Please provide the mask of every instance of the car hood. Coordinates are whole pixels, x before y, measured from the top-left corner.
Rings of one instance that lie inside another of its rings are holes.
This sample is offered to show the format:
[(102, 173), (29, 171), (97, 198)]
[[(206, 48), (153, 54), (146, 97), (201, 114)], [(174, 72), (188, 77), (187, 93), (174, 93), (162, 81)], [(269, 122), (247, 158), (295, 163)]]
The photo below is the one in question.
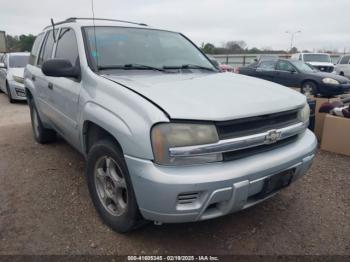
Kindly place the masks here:
[(270, 82), (259, 79), (237, 74), (228, 73), (168, 74), (151, 72), (150, 74), (130, 74), (116, 75), (118, 74), (101, 75), (104, 77), (129, 88), (145, 97), (155, 103), (165, 111), (173, 119), (209, 120), (216, 121), (228, 120), (248, 117), (273, 113), (295, 109), (303, 106), (306, 102), (306, 98), (301, 94), (286, 87)]
[(11, 76), (15, 76), (22, 77), (23, 79), (24, 75), (24, 68), (9, 68), (7, 72), (8, 75)]
[(328, 67), (334, 67), (334, 64), (333, 63), (325, 62), (306, 62), (309, 64), (313, 66), (314, 66), (323, 67), (321, 66)]

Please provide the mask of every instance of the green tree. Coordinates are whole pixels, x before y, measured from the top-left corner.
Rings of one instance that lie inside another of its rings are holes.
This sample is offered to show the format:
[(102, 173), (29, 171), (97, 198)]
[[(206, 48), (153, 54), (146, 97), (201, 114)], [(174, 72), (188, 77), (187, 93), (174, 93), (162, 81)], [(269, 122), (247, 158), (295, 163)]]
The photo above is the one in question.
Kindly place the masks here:
[(214, 45), (210, 43), (206, 43), (203, 48), (203, 51), (208, 54), (213, 54), (215, 50), (215, 46)]
[(18, 52), (31, 51), (31, 49), (35, 39), (35, 36), (34, 36), (30, 34), (28, 35), (24, 35), (16, 36), (6, 35), (6, 39), (7, 51), (10, 52)]
[(291, 48), (289, 51), (289, 53), (294, 54), (294, 53), (298, 53), (298, 49), (295, 47)]
[(19, 51), (31, 51), (33, 43), (34, 43), (35, 38), (36, 37), (30, 34), (28, 35), (23, 35), (19, 36), (19, 41), (18, 45)]

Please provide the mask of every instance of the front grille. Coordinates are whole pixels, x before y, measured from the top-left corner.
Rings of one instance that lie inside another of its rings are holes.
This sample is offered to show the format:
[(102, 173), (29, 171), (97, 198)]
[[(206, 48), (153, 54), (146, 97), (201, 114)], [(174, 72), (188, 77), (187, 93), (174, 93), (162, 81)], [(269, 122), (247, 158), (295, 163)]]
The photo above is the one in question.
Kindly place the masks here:
[(316, 66), (320, 71), (325, 72), (330, 72), (330, 73), (334, 71), (334, 67), (330, 66)]
[(297, 140), (297, 135), (290, 137), (283, 140), (281, 140), (273, 144), (262, 145), (260, 146), (249, 148), (244, 149), (236, 151), (228, 152), (223, 154), (223, 161), (230, 161), (239, 159), (255, 155), (262, 153), (285, 146), (292, 143)]
[(232, 138), (245, 136), (265, 132), (274, 129), (282, 128), (299, 122), (298, 119), (298, 110), (292, 110), (279, 113), (270, 114), (229, 121), (216, 122), (216, 125), (219, 137), (220, 140)]

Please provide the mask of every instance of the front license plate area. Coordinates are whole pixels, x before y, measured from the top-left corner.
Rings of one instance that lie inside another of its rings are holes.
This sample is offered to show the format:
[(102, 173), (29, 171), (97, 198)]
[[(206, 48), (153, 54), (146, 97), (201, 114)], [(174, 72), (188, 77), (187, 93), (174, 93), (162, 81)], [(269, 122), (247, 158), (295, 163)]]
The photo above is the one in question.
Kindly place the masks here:
[(259, 193), (255, 196), (259, 198), (264, 198), (276, 192), (285, 187), (289, 186), (292, 180), (293, 176), (295, 172), (295, 168), (290, 170), (284, 171), (280, 173), (271, 176), (265, 179), (263, 187), (260, 193)]

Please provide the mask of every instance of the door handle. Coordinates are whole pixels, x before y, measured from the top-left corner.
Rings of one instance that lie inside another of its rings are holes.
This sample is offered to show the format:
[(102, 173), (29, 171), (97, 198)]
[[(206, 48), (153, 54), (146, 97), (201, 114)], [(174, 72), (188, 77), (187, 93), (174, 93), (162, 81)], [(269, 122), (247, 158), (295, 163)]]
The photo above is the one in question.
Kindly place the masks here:
[(53, 89), (53, 85), (50, 81), (48, 84), (48, 87), (51, 91)]

